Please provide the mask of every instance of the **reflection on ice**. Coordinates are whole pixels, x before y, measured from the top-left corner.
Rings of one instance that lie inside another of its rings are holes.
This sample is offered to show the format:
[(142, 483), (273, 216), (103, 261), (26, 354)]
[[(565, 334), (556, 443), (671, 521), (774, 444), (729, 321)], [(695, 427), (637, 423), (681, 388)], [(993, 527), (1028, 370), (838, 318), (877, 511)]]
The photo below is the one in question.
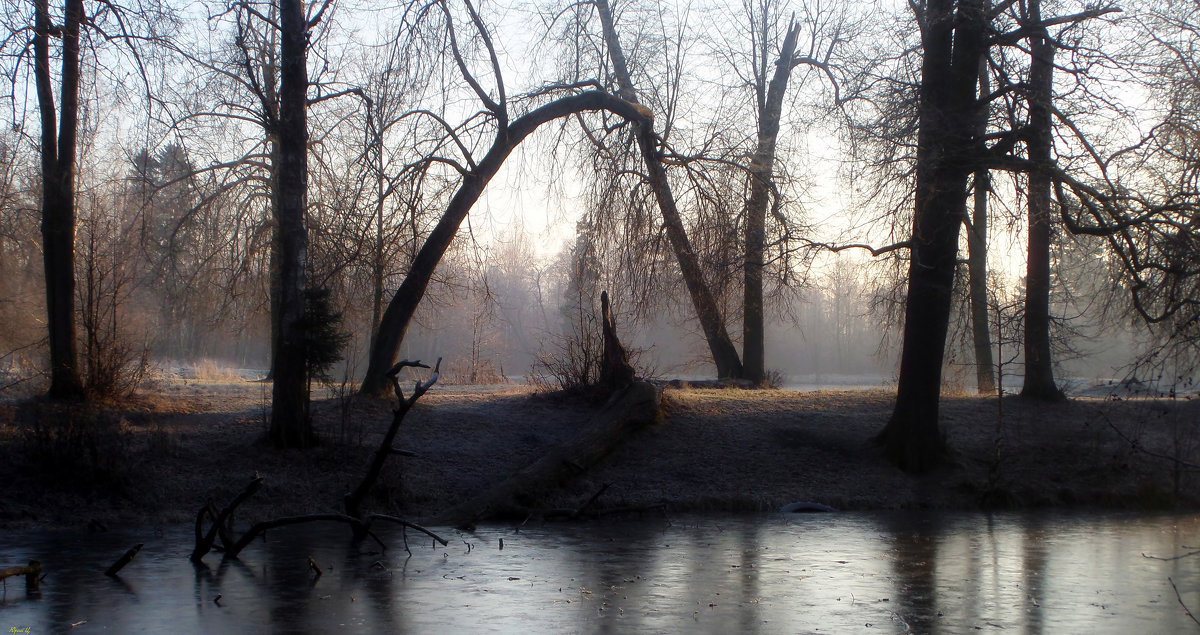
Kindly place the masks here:
[[(378, 632), (561, 632), (565, 631), (674, 632), (698, 628), (712, 632), (903, 632), (1013, 630), (1028, 632), (1171, 632), (1193, 627), (1169, 585), (1170, 576), (1192, 608), (1200, 607), (1200, 557), (1161, 561), (1141, 555), (1175, 556), (1200, 543), (1200, 518), (1182, 515), (823, 514), (709, 518), (693, 517), (513, 528), (493, 527), (456, 535), (447, 548), (411, 535), (412, 557), (403, 552), (400, 533), (383, 536), (394, 548), (383, 554), (373, 542), (353, 544), (341, 527), (280, 529), (230, 562), (214, 554), (196, 568), (187, 561), (192, 539), (189, 528), (89, 535), (57, 532), (9, 532), (0, 543), (0, 566), (41, 559), (48, 573), (41, 598), (26, 598), (21, 584), (8, 584), (0, 608), (5, 625), (32, 630), (223, 632), (356, 630)], [(140, 555), (113, 580), (102, 575), (112, 558), (136, 541), (146, 543)], [(307, 565), (310, 555), (325, 570), (316, 578)]]

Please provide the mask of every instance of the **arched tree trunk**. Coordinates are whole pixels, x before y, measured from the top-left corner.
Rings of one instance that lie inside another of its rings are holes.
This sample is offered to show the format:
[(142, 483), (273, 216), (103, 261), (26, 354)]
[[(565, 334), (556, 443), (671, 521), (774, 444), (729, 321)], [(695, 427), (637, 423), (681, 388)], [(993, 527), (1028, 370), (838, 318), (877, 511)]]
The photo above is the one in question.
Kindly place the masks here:
[(650, 114), (643, 108), (612, 95), (595, 90), (563, 97), (540, 107), (519, 118), (499, 131), (489, 151), (473, 170), (464, 175), (457, 191), (440, 219), (417, 254), (410, 270), (382, 316), (370, 355), (369, 364), (361, 390), (364, 395), (386, 396), (392, 388), (386, 374), (395, 362), (406, 331), (438, 264), (450, 245), (462, 222), (485, 188), (517, 145), (541, 125), (564, 116), (594, 110), (606, 110), (630, 120), (643, 120)]

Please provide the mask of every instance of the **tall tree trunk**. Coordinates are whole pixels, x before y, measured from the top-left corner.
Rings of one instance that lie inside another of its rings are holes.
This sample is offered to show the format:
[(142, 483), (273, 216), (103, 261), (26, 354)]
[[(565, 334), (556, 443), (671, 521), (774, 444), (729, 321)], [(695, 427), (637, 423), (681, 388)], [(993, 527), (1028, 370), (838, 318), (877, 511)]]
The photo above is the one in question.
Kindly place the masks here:
[(309, 414), (309, 405), (306, 330), (304, 320), (308, 236), (306, 223), (307, 201), (307, 72), (306, 67), (307, 27), (301, 0), (280, 0), (281, 39), (280, 110), (278, 137), (280, 161), (275, 193), (279, 256), (279, 334), (275, 353), (270, 436), (273, 443), (280, 448), (307, 448), (317, 443)]
[(957, 260), (958, 235), (966, 210), (967, 184), (971, 163), (979, 149), (975, 133), (976, 83), (979, 60), (985, 50), (986, 0), (929, 0), (919, 18), (922, 30), (923, 55), (919, 110), (915, 205), (902, 354), (896, 404), (892, 417), (878, 438), (888, 456), (906, 471), (923, 472), (941, 462), (946, 448), (938, 423), (941, 376), (951, 305), (951, 295)]
[[(990, 191), (990, 176), (987, 168), (979, 168), (974, 174), (974, 204), (973, 215), (968, 235), (968, 279), (978, 394), (993, 394), (996, 388), (994, 373), (995, 367), (992, 355), (987, 290), (987, 260), (988, 198)], [(987, 59), (984, 55), (980, 61), (979, 80), (979, 94), (981, 99), (991, 92), (988, 76)], [(980, 108), (976, 131), (979, 136), (986, 134), (988, 119), (987, 108)]]
[[(384, 213), (385, 207), (384, 166), (381, 125), (376, 124), (372, 142), (375, 152), (375, 176), (376, 198), (374, 214), (375, 238), (372, 267), (372, 313), (370, 350), (374, 350), (379, 329), (382, 319), (385, 290), (384, 286), (386, 266), (385, 251)], [(373, 115), (382, 119), (382, 115)]]
[[(749, 167), (750, 194), (745, 209), (743, 332), (743, 349), (744, 377), (759, 385), (765, 381), (765, 332), (764, 321), (763, 276), (765, 248), (765, 222), (773, 191), (773, 167), (776, 156), (776, 144), (780, 126), (783, 99), (791, 72), (800, 25), (792, 21), (784, 39), (773, 76), (762, 100), (758, 104), (759, 113), (758, 138), (755, 155)], [(764, 43), (763, 58), (767, 54)]]
[(47, 316), (51, 383), (48, 396), (57, 399), (76, 398), (82, 394), (82, 384), (79, 373), (76, 336), (74, 249), (76, 213), (75, 204), (76, 144), (77, 140), (80, 39), (80, 26), (84, 12), (82, 0), (65, 0), (65, 21), (58, 33), (62, 38), (61, 103), (57, 125), (49, 56), (49, 38), (54, 28), (50, 18), (48, 0), (38, 0), (36, 6), (34, 45), (35, 53), (35, 78), (41, 124), (42, 214), (43, 260), (46, 286)]
[[(668, 238), (674, 252), (710, 349), (719, 378), (740, 378), (743, 374), (743, 366), (736, 349), (729, 336), (725, 320), (704, 278), (701, 267), (688, 238), (665, 172), (651, 120), (644, 123), (635, 122), (636, 136), (647, 172), (647, 179), (659, 205)], [(597, 0), (596, 3), (619, 88), (619, 94), (627, 101), (639, 103), (615, 29), (610, 7), (607, 0)]]
[(1028, 0), (1029, 22), (1037, 26), (1035, 32), (1029, 39), (1031, 51), (1028, 154), (1033, 167), (1028, 178), (1028, 241), (1024, 330), (1025, 373), (1021, 396), (1046, 400), (1059, 400), (1065, 397), (1054, 381), (1051, 350), (1049, 297), (1051, 283), (1050, 260), (1051, 226), (1050, 222), (1051, 180), (1048, 168), (1052, 163), (1052, 149), (1051, 110), (1054, 46), (1041, 22), (1040, 0)]
[(393, 389), (386, 373), (394, 364), (405, 334), (438, 264), (450, 245), (462, 222), (485, 188), (517, 145), (542, 124), (572, 114), (593, 110), (606, 110), (632, 121), (644, 119), (648, 114), (637, 105), (598, 91), (590, 91), (561, 98), (539, 107), (500, 129), (492, 146), (474, 170), (464, 175), (459, 187), (442, 216), (418, 252), (408, 273), (383, 313), (370, 355), (368, 368), (360, 391), (367, 395), (386, 396)]
[(280, 244), (281, 236), (278, 223), (278, 201), (276, 194), (279, 190), (279, 170), (281, 163), (279, 144), (277, 140), (269, 141), (270, 149), (269, 155), (270, 165), (269, 185), (272, 198), (270, 203), (271, 215), (268, 229), (270, 236), (268, 259), (268, 303), (270, 328), (269, 332), (270, 344), (267, 380), (272, 382), (275, 377), (275, 366), (280, 338), (281, 300), (281, 282), (280, 271), (281, 253)]

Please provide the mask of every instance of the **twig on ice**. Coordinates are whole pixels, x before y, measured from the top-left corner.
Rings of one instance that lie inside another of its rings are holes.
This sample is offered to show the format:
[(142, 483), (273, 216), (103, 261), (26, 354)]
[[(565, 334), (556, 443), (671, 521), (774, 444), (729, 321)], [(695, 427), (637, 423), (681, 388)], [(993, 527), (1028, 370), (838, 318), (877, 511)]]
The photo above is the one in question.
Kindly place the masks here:
[(1189, 618), (1198, 625), (1200, 625), (1200, 621), (1196, 617), (1189, 609), (1184, 602), (1179, 591), (1171, 577), (1167, 577), (1177, 597), (1177, 599), (1180, 605)]
[(1171, 561), (1178, 560), (1195, 555), (1200, 554), (1200, 550), (1171, 557), (1161, 557), (1145, 554), (1144, 552), (1141, 554), (1144, 558), (1165, 561)]
[(374, 521), (378, 520), (391, 522), (399, 524), (407, 528), (411, 528), (421, 532), (429, 536), (434, 539), (443, 546), (448, 546), (448, 541), (426, 528), (416, 524), (394, 516), (379, 514), (372, 514), (366, 519), (365, 524), (369, 527)]

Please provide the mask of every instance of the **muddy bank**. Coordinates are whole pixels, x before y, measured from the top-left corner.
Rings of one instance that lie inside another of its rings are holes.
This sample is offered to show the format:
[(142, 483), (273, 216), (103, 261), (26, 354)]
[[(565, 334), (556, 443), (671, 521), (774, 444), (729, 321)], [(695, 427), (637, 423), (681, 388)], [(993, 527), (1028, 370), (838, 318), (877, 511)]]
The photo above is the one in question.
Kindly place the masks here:
[[(976, 509), (984, 505), (1134, 508), (1195, 507), (1199, 496), (1195, 466), (1200, 463), (1200, 400), (1112, 400), (1087, 397), (1049, 406), (1006, 397), (1002, 413), (995, 398), (949, 397), (943, 401), (943, 429), (954, 452), (953, 464), (927, 476), (911, 477), (882, 460), (871, 440), (889, 416), (894, 394), (883, 391), (819, 391), (667, 388), (662, 419), (542, 503), (542, 508), (575, 508), (609, 485), (589, 511), (661, 506), (672, 511), (767, 511), (794, 501), (812, 501), (843, 509)], [(256, 472), (265, 478), (265, 488), (239, 511), (242, 521), (279, 515), (341, 511), (342, 496), (360, 480), (369, 458), (391, 418), (389, 402), (314, 396), (314, 414), (323, 445), (312, 451), (276, 451), (263, 442), (270, 386), (252, 381), (160, 381), (128, 403), (84, 416), (26, 402), (0, 404), (0, 524), (7, 526), (191, 523), (203, 502), (229, 500)], [(429, 517), (512, 473), (573, 436), (589, 420), (589, 409), (537, 395), (524, 386), (468, 387), (438, 385), (425, 396), (405, 422), (396, 445), (419, 455), (392, 459), (366, 508), (416, 519)], [(57, 439), (49, 422), (78, 418), (76, 429), (100, 429), (102, 433)]]

